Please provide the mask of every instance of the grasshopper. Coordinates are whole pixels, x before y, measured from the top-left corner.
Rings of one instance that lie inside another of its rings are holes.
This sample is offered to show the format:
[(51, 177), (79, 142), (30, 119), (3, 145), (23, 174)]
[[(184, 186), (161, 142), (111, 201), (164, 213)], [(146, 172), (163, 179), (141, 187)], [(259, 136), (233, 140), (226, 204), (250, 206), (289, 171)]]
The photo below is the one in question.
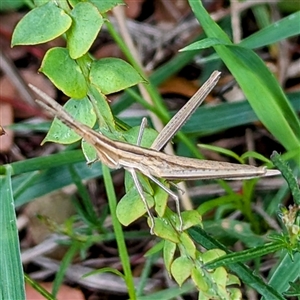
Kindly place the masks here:
[[(154, 218), (149, 208), (136, 172), (140, 172), (158, 185), (165, 191), (175, 200), (180, 222), (180, 228), (182, 231), (182, 219), (180, 215), (179, 200), (178, 196), (171, 190), (160, 182), (157, 178), (178, 181), (204, 179), (227, 179), (234, 180), (247, 179), (264, 176), (273, 176), (281, 173), (276, 170), (268, 170), (264, 167), (257, 167), (249, 165), (236, 164), (232, 163), (207, 160), (202, 160), (166, 154), (159, 151), (174, 135), (178, 131), (193, 112), (201, 103), (217, 82), (220, 76), (220, 72), (215, 71), (208, 80), (185, 105), (170, 121), (165, 127), (154, 142), (151, 148), (145, 148), (138, 145), (134, 145), (124, 142), (111, 139), (76, 120), (60, 105), (53, 99), (33, 85), (29, 85), (43, 100), (36, 100), (38, 104), (73, 130), (96, 149), (97, 155), (99, 160), (110, 168), (115, 169), (123, 168), (131, 173), (138, 192), (145, 206), (151, 221), (151, 233), (154, 233)], [(140, 140), (141, 130), (138, 140)]]

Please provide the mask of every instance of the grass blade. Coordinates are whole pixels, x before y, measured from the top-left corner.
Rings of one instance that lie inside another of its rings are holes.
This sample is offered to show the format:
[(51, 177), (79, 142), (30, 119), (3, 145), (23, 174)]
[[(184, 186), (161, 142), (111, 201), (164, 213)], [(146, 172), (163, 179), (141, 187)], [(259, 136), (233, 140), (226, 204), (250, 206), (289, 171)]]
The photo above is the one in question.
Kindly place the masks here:
[[(300, 148), (300, 122), (277, 81), (263, 62), (252, 50), (235, 45), (233, 45), (228, 37), (216, 23), (211, 18), (204, 8), (201, 1), (190, 1), (189, 3), (198, 20), (201, 24), (208, 38), (215, 38), (223, 41), (223, 44), (215, 45), (214, 49), (234, 76), (259, 119), (265, 126), (281, 143), (287, 150), (291, 150)], [(300, 153), (296, 160), (298, 164), (300, 160)]]
[(16, 223), (16, 219), (14, 202), (11, 183), (11, 169), (8, 166), (6, 174), (0, 176), (0, 189), (1, 193), (0, 210), (0, 277), (0, 299), (25, 299), (24, 275), (20, 255), (20, 250), (17, 226)]

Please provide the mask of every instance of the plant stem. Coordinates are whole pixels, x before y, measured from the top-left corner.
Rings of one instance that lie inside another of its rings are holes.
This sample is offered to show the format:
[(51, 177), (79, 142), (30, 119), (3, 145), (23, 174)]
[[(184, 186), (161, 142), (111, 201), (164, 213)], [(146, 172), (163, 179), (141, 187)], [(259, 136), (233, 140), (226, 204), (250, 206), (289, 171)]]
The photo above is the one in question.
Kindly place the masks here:
[(125, 240), (121, 225), (117, 219), (116, 210), (117, 202), (113, 184), (110, 172), (108, 167), (102, 164), (102, 168), (104, 181), (110, 210), (115, 234), (119, 252), (119, 254), (122, 264), (124, 272), (126, 284), (128, 289), (128, 293), (131, 300), (136, 299), (136, 295), (134, 283), (130, 265), (130, 258), (129, 258), (125, 242)]

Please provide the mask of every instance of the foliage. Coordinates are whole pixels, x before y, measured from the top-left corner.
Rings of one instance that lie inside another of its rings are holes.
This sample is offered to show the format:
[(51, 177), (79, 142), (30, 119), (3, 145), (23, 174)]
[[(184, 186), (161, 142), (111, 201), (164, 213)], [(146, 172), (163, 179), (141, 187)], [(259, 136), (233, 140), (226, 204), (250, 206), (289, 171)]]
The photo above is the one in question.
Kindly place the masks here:
[[(162, 251), (166, 269), (179, 285), (185, 287), (185, 283), (190, 277), (199, 291), (199, 299), (241, 299), (241, 291), (237, 287), (242, 282), (251, 287), (267, 299), (283, 299), (282, 293), (288, 290), (289, 282), (298, 279), (295, 271), (289, 276), (282, 276), (290, 269), (299, 269), (299, 207), (281, 208), (281, 218), (286, 230), (280, 235), (261, 238), (242, 222), (238, 222), (246, 236), (241, 237), (242, 233), (224, 232), (223, 239), (229, 238), (233, 240), (242, 239), (252, 245), (241, 253), (231, 253), (227, 247), (207, 234), (210, 228), (204, 230), (200, 214), (216, 209), (216, 215), (222, 218), (221, 203), (224, 210), (240, 210), (253, 228), (260, 227), (250, 208), (257, 180), (244, 183), (242, 194), (234, 193), (226, 183), (221, 183), (227, 192), (226, 196), (209, 200), (199, 206), (197, 210), (183, 212), (183, 233), (178, 230), (178, 216), (167, 208), (167, 194), (146, 178), (140, 177), (150, 207), (154, 207), (157, 214), (154, 233), (164, 241), (160, 246), (149, 251), (148, 255)], [(153, 85), (138, 65), (108, 20), (105, 12), (123, 3), (119, 0), (109, 1), (36, 1), (37, 5), (18, 23), (12, 38), (12, 46), (44, 43), (63, 35), (68, 47), (55, 47), (47, 51), (39, 71), (46, 75), (58, 89), (71, 98), (63, 107), (76, 119), (113, 139), (135, 143), (139, 129), (125, 125), (114, 116), (118, 108), (108, 106), (107, 95), (127, 89), (139, 83), (144, 83), (155, 103), (152, 108), (165, 122), (170, 118)], [(90, 168), (83, 165), (84, 158), (89, 162), (94, 162), (96, 151), (81, 140), (82, 152), (74, 150), (12, 164), (1, 167), (1, 190), (5, 190), (4, 202), (8, 208), (14, 197), (19, 205), (32, 200), (37, 190), (46, 193), (74, 182), (85, 204), (77, 209), (86, 225), (86, 231), (79, 234), (71, 221), (62, 229), (56, 227), (57, 231), (69, 236), (71, 245), (56, 278), (53, 293), (55, 297), (64, 274), (73, 257), (79, 252), (83, 252), (92, 244), (109, 236), (102, 223), (95, 215), (87, 192), (81, 180), (103, 175), (113, 222), (115, 238), (117, 242), (124, 273), (114, 272), (125, 279), (130, 299), (137, 299), (124, 233), (118, 220), (126, 227), (146, 211), (127, 173), (125, 180), (126, 193), (118, 205), (110, 173), (107, 168), (96, 163)], [(300, 135), (300, 123), (294, 109), (274, 77), (252, 49), (299, 33), (295, 19), (300, 16), (298, 12), (263, 30), (237, 45), (232, 44), (225, 32), (212, 20), (199, 1), (188, 1), (208, 37), (186, 47), (179, 56), (184, 63), (194, 56), (189, 51), (212, 47), (237, 80), (254, 111), (256, 116), (282, 145), (295, 162), (299, 164)], [(129, 63), (116, 58), (94, 59), (88, 52), (104, 23), (126, 55)], [(246, 262), (280, 250), (287, 254), (274, 269), (269, 285), (245, 266)], [(14, 260), (8, 269), (15, 270), (4, 279), (19, 287), (23, 284), (16, 230), (6, 231), (13, 242), (8, 244), (13, 248), (1, 250), (0, 259), (11, 250)], [(53, 141), (64, 144), (71, 144), (82, 139), (70, 129), (55, 118), (43, 142)], [(291, 171), (284, 168), (277, 157), (274, 162), (288, 181), (296, 202), (299, 206), (299, 192)], [(247, 153), (240, 157), (230, 151), (215, 149), (242, 162), (250, 156), (269, 162), (259, 153)], [(182, 132), (177, 137), (185, 148), (199, 157), (199, 153)], [(197, 120), (188, 133), (207, 135), (213, 131), (209, 122), (205, 130), (199, 129)], [(11, 209), (0, 212), (2, 226), (6, 226), (14, 218)], [(146, 130), (142, 146), (149, 147), (155, 136), (152, 130)], [(230, 117), (224, 119), (216, 131), (232, 126)], [(12, 298), (19, 299), (25, 298), (21, 287)], [(158, 83), (164, 75), (159, 71), (153, 81)], [(222, 114), (227, 108), (220, 107), (213, 114)], [(247, 122), (241, 117), (234, 117), (235, 122)], [(131, 89), (129, 93), (139, 100), (135, 91)], [(204, 247), (207, 251), (202, 253), (197, 245)], [(215, 123), (216, 119), (212, 117), (207, 121)], [(11, 216), (10, 220), (4, 218), (6, 213)], [(4, 240), (0, 247), (8, 246)], [(282, 282), (280, 288), (273, 283)], [(129, 105), (125, 98), (122, 105)], [(225, 230), (220, 223), (219, 230)], [(101, 271), (113, 271), (108, 268)], [(54, 177), (63, 178), (55, 181)], [(281, 31), (276, 33), (279, 25)], [(90, 234), (95, 230), (97, 234)], [(11, 185), (11, 172), (13, 176)]]

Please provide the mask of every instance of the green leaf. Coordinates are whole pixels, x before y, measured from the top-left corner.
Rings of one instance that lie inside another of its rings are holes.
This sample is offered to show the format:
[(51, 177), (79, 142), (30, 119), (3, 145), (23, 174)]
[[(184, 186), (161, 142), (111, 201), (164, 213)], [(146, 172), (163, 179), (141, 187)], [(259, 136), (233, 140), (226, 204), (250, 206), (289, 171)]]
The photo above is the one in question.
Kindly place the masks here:
[[(246, 38), (239, 43), (239, 46), (245, 47), (251, 49), (253, 49), (265, 46), (270, 45), (279, 41), (290, 37), (295, 36), (300, 34), (300, 28), (299, 24), (300, 12), (296, 12), (262, 29)], [(181, 49), (180, 51), (187, 51), (203, 49), (218, 45), (228, 45), (228, 43), (218, 38), (213, 37), (209, 37), (193, 43)]]
[(34, 280), (26, 274), (24, 274), (25, 282), (38, 292), (40, 294), (39, 297), (43, 297), (43, 299), (51, 300), (55, 299), (53, 295), (49, 292), (42, 286), (36, 281)]
[(163, 255), (164, 263), (167, 270), (170, 276), (171, 276), (171, 266), (173, 262), (174, 258), (174, 256), (176, 249), (176, 243), (170, 242), (172, 241), (165, 240), (164, 242)]
[(24, 174), (13, 177), (13, 183), (16, 206), (20, 206), (31, 201), (35, 198), (69, 185), (73, 183), (73, 179), (70, 173), (69, 163), (73, 165), (82, 180), (94, 178), (102, 176), (100, 163), (95, 163), (90, 166), (87, 165), (81, 150), (75, 150), (71, 151), (59, 152), (58, 154), (30, 159), (24, 161), (20, 161), (20, 163), (16, 169), (17, 173), (28, 166), (33, 169), (40, 170), (40, 171), (31, 172), (26, 170)]
[[(151, 184), (150, 183), (148, 178), (143, 175), (139, 173), (137, 173), (137, 176), (140, 183), (143, 189), (149, 196), (153, 196), (154, 195), (154, 191)], [(129, 191), (135, 188), (136, 194), (138, 194), (138, 192), (135, 187), (135, 184), (131, 175), (129, 172), (125, 172), (125, 189), (127, 193)]]
[(201, 149), (205, 149), (216, 152), (223, 154), (224, 154), (229, 157), (231, 157), (237, 160), (238, 162), (243, 164), (244, 162), (236, 153), (231, 150), (217, 146), (204, 144), (198, 144), (197, 146), (201, 148)]
[(80, 246), (81, 248), (80, 242), (76, 241), (73, 241), (73, 242), (66, 253), (63, 258), (60, 262), (58, 271), (56, 273), (52, 288), (52, 295), (56, 298), (59, 289), (63, 282), (64, 278), (69, 266), (71, 265), (74, 258), (78, 253), (80, 250)]
[[(266, 297), (266, 299), (277, 299), (284, 300), (284, 297), (274, 289), (267, 284), (259, 277), (252, 273), (251, 269), (240, 263), (229, 265), (229, 269), (237, 275), (243, 282), (251, 287), (257, 291), (257, 292)], [(188, 231), (192, 238), (199, 244), (208, 249), (218, 248), (228, 251), (226, 247), (214, 239), (209, 235), (205, 231), (198, 227), (193, 227)]]
[(300, 28), (299, 23), (300, 15), (300, 11), (298, 11), (276, 22), (275, 22), (268, 26), (262, 29), (241, 41), (239, 45), (245, 47), (253, 49), (261, 47), (272, 44), (279, 41), (290, 37), (295, 36), (300, 34)]
[[(224, 57), (228, 55), (234, 57), (236, 61), (234, 66), (230, 61), (230, 68), (246, 96), (257, 116), (267, 128), (282, 144), (288, 150), (292, 150), (300, 147), (300, 124), (299, 120), (287, 99), (287, 98), (274, 76), (259, 57), (251, 50), (237, 46), (228, 46), (224, 52)], [(242, 69), (245, 73), (244, 74), (240, 73)]]
[[(127, 192), (118, 203), (116, 212), (119, 222), (125, 226), (127, 226), (145, 214), (146, 210), (146, 209), (142, 200), (140, 196), (137, 192), (135, 188), (133, 188)], [(144, 191), (144, 195), (148, 204), (149, 208), (153, 207), (154, 205), (154, 201), (152, 196), (145, 192)]]
[[(148, 178), (138, 173), (139, 180), (142, 186), (144, 191), (153, 197), (154, 197), (155, 206), (155, 210), (157, 214), (161, 217), (164, 215), (165, 211), (167, 205), (168, 195), (162, 188), (155, 184), (151, 185)], [(157, 132), (150, 128), (145, 128), (143, 133), (141, 142), (141, 146), (149, 148), (157, 136)], [(127, 142), (136, 145), (138, 134), (139, 136), (140, 126), (136, 126), (125, 132), (123, 136)], [(130, 191), (134, 188), (138, 196), (138, 194), (134, 187), (134, 183), (132, 178), (128, 172), (126, 172), (125, 179), (125, 183), (126, 191)], [(160, 180), (163, 185), (168, 185), (168, 183), (162, 180)]]
[(202, 221), (202, 219), (201, 215), (198, 211), (194, 210), (188, 210), (190, 211), (185, 211), (181, 213), (181, 215), (183, 222), (183, 230), (185, 230), (189, 228), (197, 225), (201, 225)]
[(20, 250), (17, 226), (16, 221), (15, 209), (11, 183), (11, 167), (7, 166), (5, 175), (0, 175), (0, 189), (1, 193), (0, 210), (0, 272), (1, 276), (0, 285), (0, 291), (1, 299), (25, 299), (25, 289), (23, 276), (23, 272), (20, 254)]
[[(170, 219), (164, 218), (155, 218), (154, 225), (154, 234), (165, 240), (168, 240), (174, 243), (179, 243), (178, 233), (174, 228), (170, 222)], [(149, 226), (151, 225), (150, 220), (149, 218), (148, 220)]]
[(227, 280), (227, 285), (241, 285), (241, 283), (238, 277), (235, 275), (228, 273), (230, 274), (227, 274), (228, 279)]
[[(151, 146), (158, 134), (157, 131), (151, 128), (145, 128), (144, 132), (143, 133), (141, 142), (140, 146), (148, 148), (152, 147)], [(124, 132), (123, 136), (128, 143), (135, 145), (137, 144), (137, 138), (140, 130), (140, 126), (135, 126), (125, 132)]]
[[(123, 0), (107, 0), (103, 1), (95, 0), (90, 0), (89, 2), (96, 6), (98, 9), (100, 13), (104, 13), (110, 10), (114, 7), (118, 5), (123, 5), (125, 4)], [(68, 2), (70, 3), (72, 7), (74, 7), (79, 3), (81, 3), (81, 1), (79, 0), (69, 0)]]
[(252, 50), (231, 44), (230, 40), (225, 33), (211, 18), (200, 1), (193, 1), (189, 1), (191, 7), (202, 26), (206, 34), (210, 38), (217, 38), (225, 41), (228, 45), (220, 45), (214, 46), (215, 50), (231, 72), (239, 84), (255, 112), (260, 120), (266, 127), (282, 144), (288, 150), (292, 150), (300, 147), (300, 122), (288, 101), (280, 86), (273, 75), (263, 62)]
[(88, 165), (94, 162), (98, 159), (97, 151), (96, 151), (95, 147), (88, 143), (84, 140), (82, 138), (81, 143), (81, 147), (84, 155)]
[(37, 6), (41, 6), (49, 2), (49, 0), (33, 0), (34, 5)]
[(71, 12), (70, 15), (73, 21), (71, 27), (66, 33), (67, 39), (67, 43), (69, 51), (71, 58), (76, 59), (87, 53), (98, 34), (100, 30), (103, 23), (103, 19), (98, 10), (95, 6), (88, 2), (79, 2), (74, 8)]
[(204, 39), (197, 41), (179, 50), (182, 52), (184, 51), (188, 51), (204, 49), (214, 46), (219, 45), (224, 45), (228, 44), (227, 42), (217, 38), (204, 38)]
[(261, 246), (253, 248), (238, 252), (231, 253), (224, 256), (219, 257), (210, 262), (206, 264), (206, 267), (210, 269), (214, 269), (219, 267), (222, 266), (227, 266), (230, 264), (240, 262), (245, 262), (258, 257), (261, 257), (270, 253), (271, 253), (275, 252), (284, 248), (284, 244), (281, 242), (273, 242), (271, 243), (265, 244)]
[(225, 288), (226, 287), (227, 277), (227, 273), (225, 268), (221, 267), (219, 267), (212, 273), (212, 277), (214, 280), (218, 285), (219, 289), (224, 290), (221, 288)]
[(28, 45), (44, 43), (54, 39), (61, 35), (68, 30), (71, 25), (72, 21), (70, 17), (60, 8), (56, 6), (54, 1), (49, 1), (49, 2), (32, 10), (26, 15), (21, 20), (17, 25), (14, 31), (12, 38), (11, 46), (20, 45)]
[(289, 291), (285, 292), (284, 295), (288, 297), (297, 296), (298, 296), (299, 299), (300, 293), (300, 289), (299, 280), (298, 282), (294, 283), (296, 282), (289, 282), (290, 286)]
[(155, 205), (155, 211), (159, 217), (163, 217), (165, 213), (167, 207), (169, 195), (165, 191), (158, 187), (159, 190), (156, 190), (155, 195), (154, 193)]
[[(247, 101), (242, 101), (240, 102), (228, 103), (224, 103), (214, 106), (209, 106), (207, 105), (199, 108), (191, 117), (188, 123), (186, 123), (182, 130), (183, 132), (191, 135), (204, 136), (211, 135), (211, 134), (240, 126), (247, 125), (259, 121), (253, 110)], [(296, 112), (300, 112), (300, 92), (296, 93), (290, 94), (290, 99), (289, 101), (293, 108)], [(130, 123), (130, 119), (126, 119), (126, 122), (130, 124), (136, 125), (136, 123)], [(138, 123), (140, 122), (138, 119)], [(220, 116), (222, 117), (215, 117)]]
[(45, 55), (41, 66), (39, 70), (47, 76), (53, 83), (56, 87), (64, 92), (68, 96), (76, 99), (80, 99), (86, 96), (87, 92), (87, 87), (85, 79), (79, 67), (74, 60), (70, 57), (67, 49), (59, 47), (49, 49)]
[[(96, 121), (96, 116), (93, 109), (92, 105), (88, 98), (84, 98), (79, 100), (69, 99), (67, 103), (64, 106), (65, 110), (72, 115), (75, 119), (88, 126), (92, 128)], [(83, 138), (76, 133), (69, 127), (61, 122), (59, 119), (55, 118), (49, 130), (47, 135), (42, 143), (49, 142), (54, 142), (62, 144), (70, 144), (75, 142)]]
[[(292, 259), (290, 255), (286, 254), (277, 266), (272, 275), (269, 282), (268, 281), (269, 286), (274, 288), (275, 289), (280, 293), (281, 293), (288, 290), (290, 284), (288, 283), (293, 282), (300, 278), (299, 277), (300, 263), (300, 254), (298, 251), (296, 254), (295, 252), (293, 259)], [(268, 299), (268, 297), (264, 297), (263, 299)]]
[[(167, 203), (169, 196), (163, 189), (154, 183), (152, 187), (150, 181), (147, 177), (143, 175), (138, 173), (137, 175), (140, 183), (143, 189), (143, 190), (148, 197), (151, 197), (155, 204), (155, 210), (158, 216), (163, 217), (167, 206)], [(125, 174), (125, 186), (126, 192), (131, 192), (131, 197), (137, 197), (141, 199), (140, 195), (136, 189), (135, 184), (131, 175), (128, 171)], [(169, 187), (166, 182), (162, 181), (161, 180), (161, 184), (166, 185)], [(144, 213), (146, 212), (146, 208), (143, 209), (145, 209)]]
[(124, 273), (123, 275), (119, 270), (118, 270), (114, 268), (110, 267), (106, 267), (104, 268), (98, 269), (87, 273), (82, 276), (84, 278), (88, 277), (89, 276), (95, 275), (97, 274), (110, 273), (114, 274), (124, 279), (125, 279)]
[(197, 258), (196, 257), (196, 249), (195, 245), (192, 240), (187, 233), (183, 232), (182, 232), (180, 236), (180, 242), (181, 244), (184, 248), (186, 254), (193, 259)]
[(172, 262), (171, 271), (172, 275), (176, 281), (179, 285), (180, 287), (191, 275), (193, 265), (192, 261), (187, 257), (186, 256), (182, 256), (174, 260), (173, 264)]
[(96, 86), (102, 93), (106, 95), (120, 91), (137, 84), (141, 82), (145, 82), (141, 75), (129, 64), (123, 60), (116, 58), (104, 58), (97, 61), (94, 61), (91, 66), (90, 76), (90, 80), (92, 84)]
[[(116, 129), (115, 124), (114, 116), (111, 111), (109, 103), (107, 97), (98, 90), (92, 86), (90, 86), (89, 89), (89, 96), (93, 101), (93, 103), (97, 112), (98, 118), (99, 127), (101, 128), (101, 132), (105, 134), (104, 130), (107, 130), (108, 132), (112, 132), (116, 135), (118, 133)], [(110, 137), (113, 139), (118, 139), (118, 137)]]
[(300, 288), (298, 286), (298, 284), (297, 284), (291, 283), (291, 287), (292, 285), (292, 284), (296, 285), (295, 286), (293, 290), (290, 290), (284, 293), (285, 296), (288, 297), (293, 297), (294, 295), (294, 297), (298, 296), (299, 299), (300, 295)]
[(256, 158), (254, 159), (259, 160), (268, 165), (272, 165), (271, 161), (259, 153), (258, 153), (254, 151), (248, 151), (244, 153), (239, 157), (244, 161), (247, 159), (251, 157), (252, 158)]
[(204, 273), (202, 269), (197, 265), (192, 268), (192, 270), (191, 277), (193, 281), (198, 288), (200, 290), (205, 293), (206, 292), (208, 292), (209, 288), (209, 286), (206, 280), (205, 279)]
[(90, 0), (90, 2), (94, 4), (99, 9), (100, 13), (104, 13), (110, 10), (114, 7), (120, 5), (125, 5), (125, 4), (123, 0), (107, 0), (103, 1), (95, 0)]
[[(153, 194), (155, 202), (155, 210), (158, 216), (163, 217), (165, 214), (169, 197), (169, 194), (158, 185), (155, 182), (153, 187), (154, 191), (154, 194)], [(164, 180), (160, 179), (160, 183), (167, 188), (170, 188), (170, 186), (168, 182)]]
[(204, 263), (207, 263), (213, 260), (221, 257), (227, 254), (226, 253), (226, 252), (222, 250), (217, 248), (218, 249), (211, 249), (202, 254), (202, 258)]

